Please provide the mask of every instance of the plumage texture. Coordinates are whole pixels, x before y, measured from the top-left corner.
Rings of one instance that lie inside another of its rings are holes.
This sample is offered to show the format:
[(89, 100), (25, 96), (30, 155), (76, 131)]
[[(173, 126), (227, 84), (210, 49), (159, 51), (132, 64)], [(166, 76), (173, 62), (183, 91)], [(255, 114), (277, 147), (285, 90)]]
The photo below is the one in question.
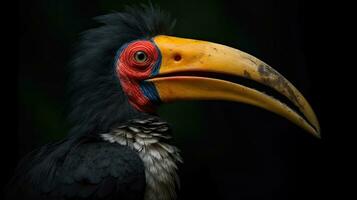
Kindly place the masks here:
[(9, 189), (17, 191), (9, 193), (8, 199), (51, 199), (55, 200), (70, 199), (119, 199), (142, 200), (145, 188), (145, 173), (143, 163), (137, 153), (130, 149), (116, 143), (112, 144), (107, 142), (103, 142), (98, 138), (89, 138), (84, 140), (69, 152), (63, 159), (56, 162), (55, 166), (51, 166), (53, 171), (49, 174), (41, 173), (41, 179), (34, 183), (27, 180), (33, 178), (30, 173), (24, 176), (18, 177), (16, 183)]
[(146, 179), (145, 200), (172, 200), (176, 199), (176, 186), (179, 186), (179, 178), (176, 171), (178, 162), (183, 162), (179, 154), (179, 150), (175, 147), (166, 143), (165, 140), (170, 139), (169, 128), (168, 124), (158, 118), (149, 118), (145, 120), (131, 120), (126, 124), (121, 126), (106, 134), (102, 134), (103, 139), (112, 143), (117, 143), (128, 147), (134, 150), (138, 153), (144, 164)]
[[(138, 111), (131, 106), (122, 90), (114, 69), (115, 55), (122, 45), (130, 41), (142, 38), (148, 38), (161, 34), (168, 34), (174, 24), (168, 15), (151, 5), (139, 7), (127, 7), (125, 12), (113, 13), (95, 18), (102, 26), (84, 32), (81, 36), (81, 40), (77, 48), (77, 53), (71, 64), (70, 79), (68, 84), (71, 103), (71, 111), (69, 117), (72, 127), (67, 137), (59, 142), (48, 144), (30, 153), (22, 159), (17, 168), (14, 175), (7, 188), (9, 199), (108, 199), (143, 199), (145, 184), (145, 169), (141, 158), (135, 150), (119, 143), (104, 142), (99, 136), (133, 119), (141, 120), (148, 119), (150, 115)], [(139, 142), (150, 142), (145, 140)]]

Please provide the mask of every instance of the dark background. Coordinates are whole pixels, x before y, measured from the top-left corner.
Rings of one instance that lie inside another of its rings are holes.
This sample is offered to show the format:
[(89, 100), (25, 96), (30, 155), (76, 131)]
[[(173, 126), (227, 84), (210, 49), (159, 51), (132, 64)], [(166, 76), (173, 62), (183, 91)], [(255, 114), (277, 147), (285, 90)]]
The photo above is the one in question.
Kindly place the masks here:
[[(174, 142), (181, 150), (185, 163), (180, 168), (182, 186), (178, 199), (322, 199), (334, 193), (333, 170), (330, 151), (325, 146), (330, 137), (330, 122), (328, 104), (323, 97), (323, 90), (326, 85), (321, 76), (329, 66), (319, 60), (331, 55), (320, 55), (329, 46), (321, 38), (330, 28), (326, 24), (333, 25), (320, 5), (313, 5), (308, 1), (260, 0), (238, 1), (203, 0), (197, 1), (156, 1), (151, 1), (170, 13), (178, 21), (173, 33), (177, 36), (211, 41), (238, 48), (255, 56), (268, 63), (280, 72), (300, 90), (312, 105), (320, 121), (322, 129), (322, 140), (318, 140), (286, 120), (265, 110), (242, 104), (215, 101), (205, 102), (182, 102), (161, 106), (159, 114), (173, 125), (175, 138)], [(148, 1), (110, 0), (77, 1), (69, 0), (36, 0), (19, 2), (19, 23), (18, 52), (16, 118), (16, 134), (12, 134), (11, 142), (12, 148), (6, 155), (7, 160), (4, 183), (9, 179), (18, 160), (29, 151), (48, 142), (63, 138), (69, 129), (66, 123), (66, 92), (67, 65), (73, 53), (73, 48), (81, 31), (98, 26), (91, 18), (115, 10), (120, 11), (124, 6)]]

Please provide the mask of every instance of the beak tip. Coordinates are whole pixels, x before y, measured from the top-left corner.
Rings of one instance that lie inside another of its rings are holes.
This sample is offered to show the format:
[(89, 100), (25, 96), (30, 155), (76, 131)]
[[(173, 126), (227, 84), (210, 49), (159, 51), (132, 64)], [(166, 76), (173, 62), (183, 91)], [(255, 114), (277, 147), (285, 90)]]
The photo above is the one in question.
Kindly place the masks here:
[(315, 134), (316, 138), (321, 139), (322, 139), (321, 136), (321, 134), (319, 132)]
[(317, 123), (316, 127), (317, 127), (314, 135), (319, 139), (321, 139), (321, 131), (319, 122), (318, 122), (316, 118)]
[(321, 136), (320, 129), (316, 129), (318, 130), (314, 130), (312, 133), (317, 139), (321, 139)]

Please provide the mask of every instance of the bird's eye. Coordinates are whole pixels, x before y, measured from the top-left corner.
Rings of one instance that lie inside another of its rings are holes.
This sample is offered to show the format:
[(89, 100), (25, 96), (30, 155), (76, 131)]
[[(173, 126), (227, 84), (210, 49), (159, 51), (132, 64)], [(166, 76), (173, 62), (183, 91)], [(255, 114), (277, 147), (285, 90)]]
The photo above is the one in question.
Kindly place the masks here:
[(142, 63), (146, 62), (147, 58), (148, 58), (146, 53), (142, 51), (137, 51), (134, 56), (135, 60), (140, 63)]

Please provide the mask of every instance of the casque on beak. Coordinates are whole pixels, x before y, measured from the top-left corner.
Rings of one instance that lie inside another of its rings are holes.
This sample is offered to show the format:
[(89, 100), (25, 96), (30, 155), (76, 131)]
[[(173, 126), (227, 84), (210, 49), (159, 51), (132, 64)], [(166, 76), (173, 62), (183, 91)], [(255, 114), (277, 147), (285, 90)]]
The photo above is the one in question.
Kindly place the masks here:
[[(319, 123), (314, 112), (308, 102), (298, 90), (285, 78), (275, 70), (268, 65), (256, 58), (239, 50), (222, 45), (209, 42), (159, 35), (152, 39), (161, 52), (162, 58), (160, 68), (157, 74), (145, 81), (152, 82), (155, 86), (162, 102), (169, 102), (179, 100), (226, 100), (245, 103), (260, 107), (282, 116), (304, 129), (315, 136), (320, 138), (320, 130)], [(278, 100), (254, 89), (232, 82), (207, 76), (196, 76), (197, 72), (211, 73), (243, 77), (260, 83), (270, 87), (288, 98), (300, 111), (304, 117), (301, 116), (292, 109)]]

